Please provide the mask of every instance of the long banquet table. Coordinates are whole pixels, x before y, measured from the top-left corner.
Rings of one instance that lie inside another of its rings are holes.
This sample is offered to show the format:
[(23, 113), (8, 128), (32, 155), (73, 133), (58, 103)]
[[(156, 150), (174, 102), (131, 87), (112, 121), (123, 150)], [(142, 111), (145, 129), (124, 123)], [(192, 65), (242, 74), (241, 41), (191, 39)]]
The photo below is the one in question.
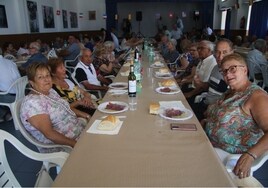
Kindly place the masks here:
[[(151, 102), (164, 101), (171, 101), (178, 100), (182, 101), (186, 108), (191, 109), (181, 92), (174, 95), (163, 95), (155, 92), (155, 83), (152, 87), (152, 78), (148, 78), (144, 74), (141, 93), (138, 94), (138, 103), (136, 111), (126, 111), (117, 115), (126, 116), (118, 135), (110, 135), (92, 134), (85, 132), (95, 120), (107, 115), (97, 110), (80, 138), (55, 181), (53, 186), (66, 187), (78, 187), (82, 186), (89, 187), (161, 187), (165, 186), (172, 187), (184, 186), (199, 187), (227, 187), (234, 186), (230, 177), (223, 166), (198, 121), (194, 115), (190, 120), (176, 121), (179, 123), (194, 123), (197, 127), (197, 131), (175, 131), (170, 130), (170, 124), (172, 121), (164, 119), (156, 115), (149, 115), (149, 105)], [(108, 92), (102, 101), (122, 101), (127, 102), (127, 95), (111, 95)], [(127, 82), (127, 78), (119, 74), (113, 82)], [(145, 71), (148, 67), (147, 58), (143, 55), (143, 67)], [(121, 72), (126, 70), (130, 67), (122, 67)], [(156, 83), (162, 79), (154, 78)]]

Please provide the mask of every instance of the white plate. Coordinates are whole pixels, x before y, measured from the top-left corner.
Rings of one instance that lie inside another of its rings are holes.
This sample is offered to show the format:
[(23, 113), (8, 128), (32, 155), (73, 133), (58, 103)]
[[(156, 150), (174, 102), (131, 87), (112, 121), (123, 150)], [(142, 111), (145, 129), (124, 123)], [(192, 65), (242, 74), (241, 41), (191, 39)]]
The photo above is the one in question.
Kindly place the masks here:
[(169, 88), (172, 90), (169, 92), (165, 92), (161, 91), (161, 89), (166, 88), (168, 88), (166, 87), (158, 87), (157, 89), (156, 87), (156, 92), (162, 94), (175, 94), (180, 92), (180, 89), (176, 87), (168, 87)]
[(184, 108), (177, 108), (173, 107), (173, 109), (178, 110), (184, 111), (184, 112), (181, 116), (177, 117), (172, 117), (174, 118), (166, 116), (165, 111), (167, 109), (172, 109), (170, 108), (161, 108), (159, 112), (159, 115), (164, 118), (170, 120), (186, 120), (192, 118), (193, 114), (193, 112), (188, 109)]
[(153, 64), (149, 67), (156, 68), (161, 68), (165, 66), (163, 63), (161, 64)]
[(111, 88), (116, 89), (124, 89), (128, 88), (128, 84), (125, 82), (114, 82), (116, 83), (112, 83), (108, 86)]
[[(107, 102), (102, 103), (98, 106), (98, 110), (104, 113), (113, 114), (120, 113), (128, 110), (128, 104), (124, 102), (118, 101), (109, 101)], [(108, 104), (111, 103), (125, 106), (123, 110), (120, 110), (118, 111), (106, 109), (107, 104)]]
[(173, 77), (174, 76), (170, 73), (155, 73), (155, 77), (158, 78), (168, 79)]

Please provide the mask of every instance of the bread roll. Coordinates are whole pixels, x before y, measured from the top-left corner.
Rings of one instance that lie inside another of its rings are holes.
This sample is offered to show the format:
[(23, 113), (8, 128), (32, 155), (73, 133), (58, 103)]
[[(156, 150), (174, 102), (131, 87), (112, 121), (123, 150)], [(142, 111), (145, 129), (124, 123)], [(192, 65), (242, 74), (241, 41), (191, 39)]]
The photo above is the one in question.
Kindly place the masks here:
[(160, 107), (160, 104), (158, 103), (151, 103), (149, 108), (149, 112), (150, 114), (154, 114), (157, 115)]
[(155, 61), (154, 64), (157, 65), (162, 65), (161, 61)]
[(108, 115), (105, 119), (103, 119), (97, 127), (97, 129), (101, 130), (105, 130), (110, 131), (115, 129), (118, 125), (119, 121), (118, 117), (112, 115)]
[(163, 81), (162, 80), (161, 84), (163, 87), (167, 87), (176, 86), (176, 84), (174, 80), (168, 79)]
[(160, 68), (159, 71), (159, 73), (169, 73), (169, 70), (166, 68)]

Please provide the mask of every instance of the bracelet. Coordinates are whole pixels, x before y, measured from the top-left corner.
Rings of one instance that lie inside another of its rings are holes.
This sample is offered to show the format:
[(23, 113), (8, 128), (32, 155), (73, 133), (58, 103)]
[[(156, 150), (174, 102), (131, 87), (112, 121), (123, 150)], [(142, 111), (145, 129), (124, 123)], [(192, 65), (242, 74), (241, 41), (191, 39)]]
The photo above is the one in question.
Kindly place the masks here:
[(248, 151), (245, 152), (249, 155), (255, 160), (257, 159), (257, 155), (255, 155), (255, 154)]

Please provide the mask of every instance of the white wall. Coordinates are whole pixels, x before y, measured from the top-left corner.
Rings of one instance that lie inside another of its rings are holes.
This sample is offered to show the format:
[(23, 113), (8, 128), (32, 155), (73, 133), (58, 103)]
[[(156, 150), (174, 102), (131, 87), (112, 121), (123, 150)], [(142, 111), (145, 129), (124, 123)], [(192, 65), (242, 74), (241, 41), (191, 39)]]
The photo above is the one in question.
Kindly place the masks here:
[[(105, 0), (77, 0), (79, 1), (78, 6), (79, 13), (83, 13), (83, 18), (79, 18), (80, 28), (80, 30), (99, 30), (103, 27), (104, 29), (106, 26), (106, 20), (102, 17), (105, 12), (106, 14)], [(89, 20), (89, 11), (93, 11), (95, 10), (96, 12), (96, 20)], [(61, 0), (64, 1), (66, 0)]]
[[(249, 9), (249, 4), (244, 0), (240, 0), (238, 1), (239, 7), (238, 9), (235, 9), (234, 5), (236, 2), (236, 0), (230, 0), (223, 2), (220, 1), (222, 0), (217, 0), (219, 1), (215, 1), (214, 8), (214, 22), (213, 20), (214, 25), (214, 29), (223, 29), (220, 24), (222, 19), (221, 12), (219, 9), (227, 8), (231, 8), (231, 18), (230, 29), (233, 30), (239, 30), (240, 28), (240, 20), (244, 15), (247, 21)], [(244, 29), (246, 29), (245, 27)]]
[[(43, 32), (47, 33), (52, 32), (80, 31), (89, 30), (98, 30), (102, 27), (105, 27), (106, 24), (101, 15), (106, 12), (105, 0), (47, 0), (30, 0), (37, 3), (38, 14), (39, 26), (39, 32)], [(27, 6), (27, 0), (0, 0), (0, 4), (5, 6), (8, 23), (8, 28), (0, 28), (0, 35), (7, 34), (17, 34), (30, 33), (29, 24), (29, 20)], [(55, 28), (44, 28), (43, 18), (42, 11), (42, 6), (46, 6), (53, 7), (54, 19), (55, 24)], [(70, 12), (77, 12), (78, 22), (78, 28), (70, 28)], [(56, 10), (67, 10), (68, 22), (68, 28), (63, 28), (62, 15), (62, 11), (60, 15), (56, 15)], [(96, 10), (96, 20), (92, 21), (88, 19), (88, 11), (93, 11), (91, 10)], [(83, 13), (83, 18), (79, 18), (79, 13)]]

